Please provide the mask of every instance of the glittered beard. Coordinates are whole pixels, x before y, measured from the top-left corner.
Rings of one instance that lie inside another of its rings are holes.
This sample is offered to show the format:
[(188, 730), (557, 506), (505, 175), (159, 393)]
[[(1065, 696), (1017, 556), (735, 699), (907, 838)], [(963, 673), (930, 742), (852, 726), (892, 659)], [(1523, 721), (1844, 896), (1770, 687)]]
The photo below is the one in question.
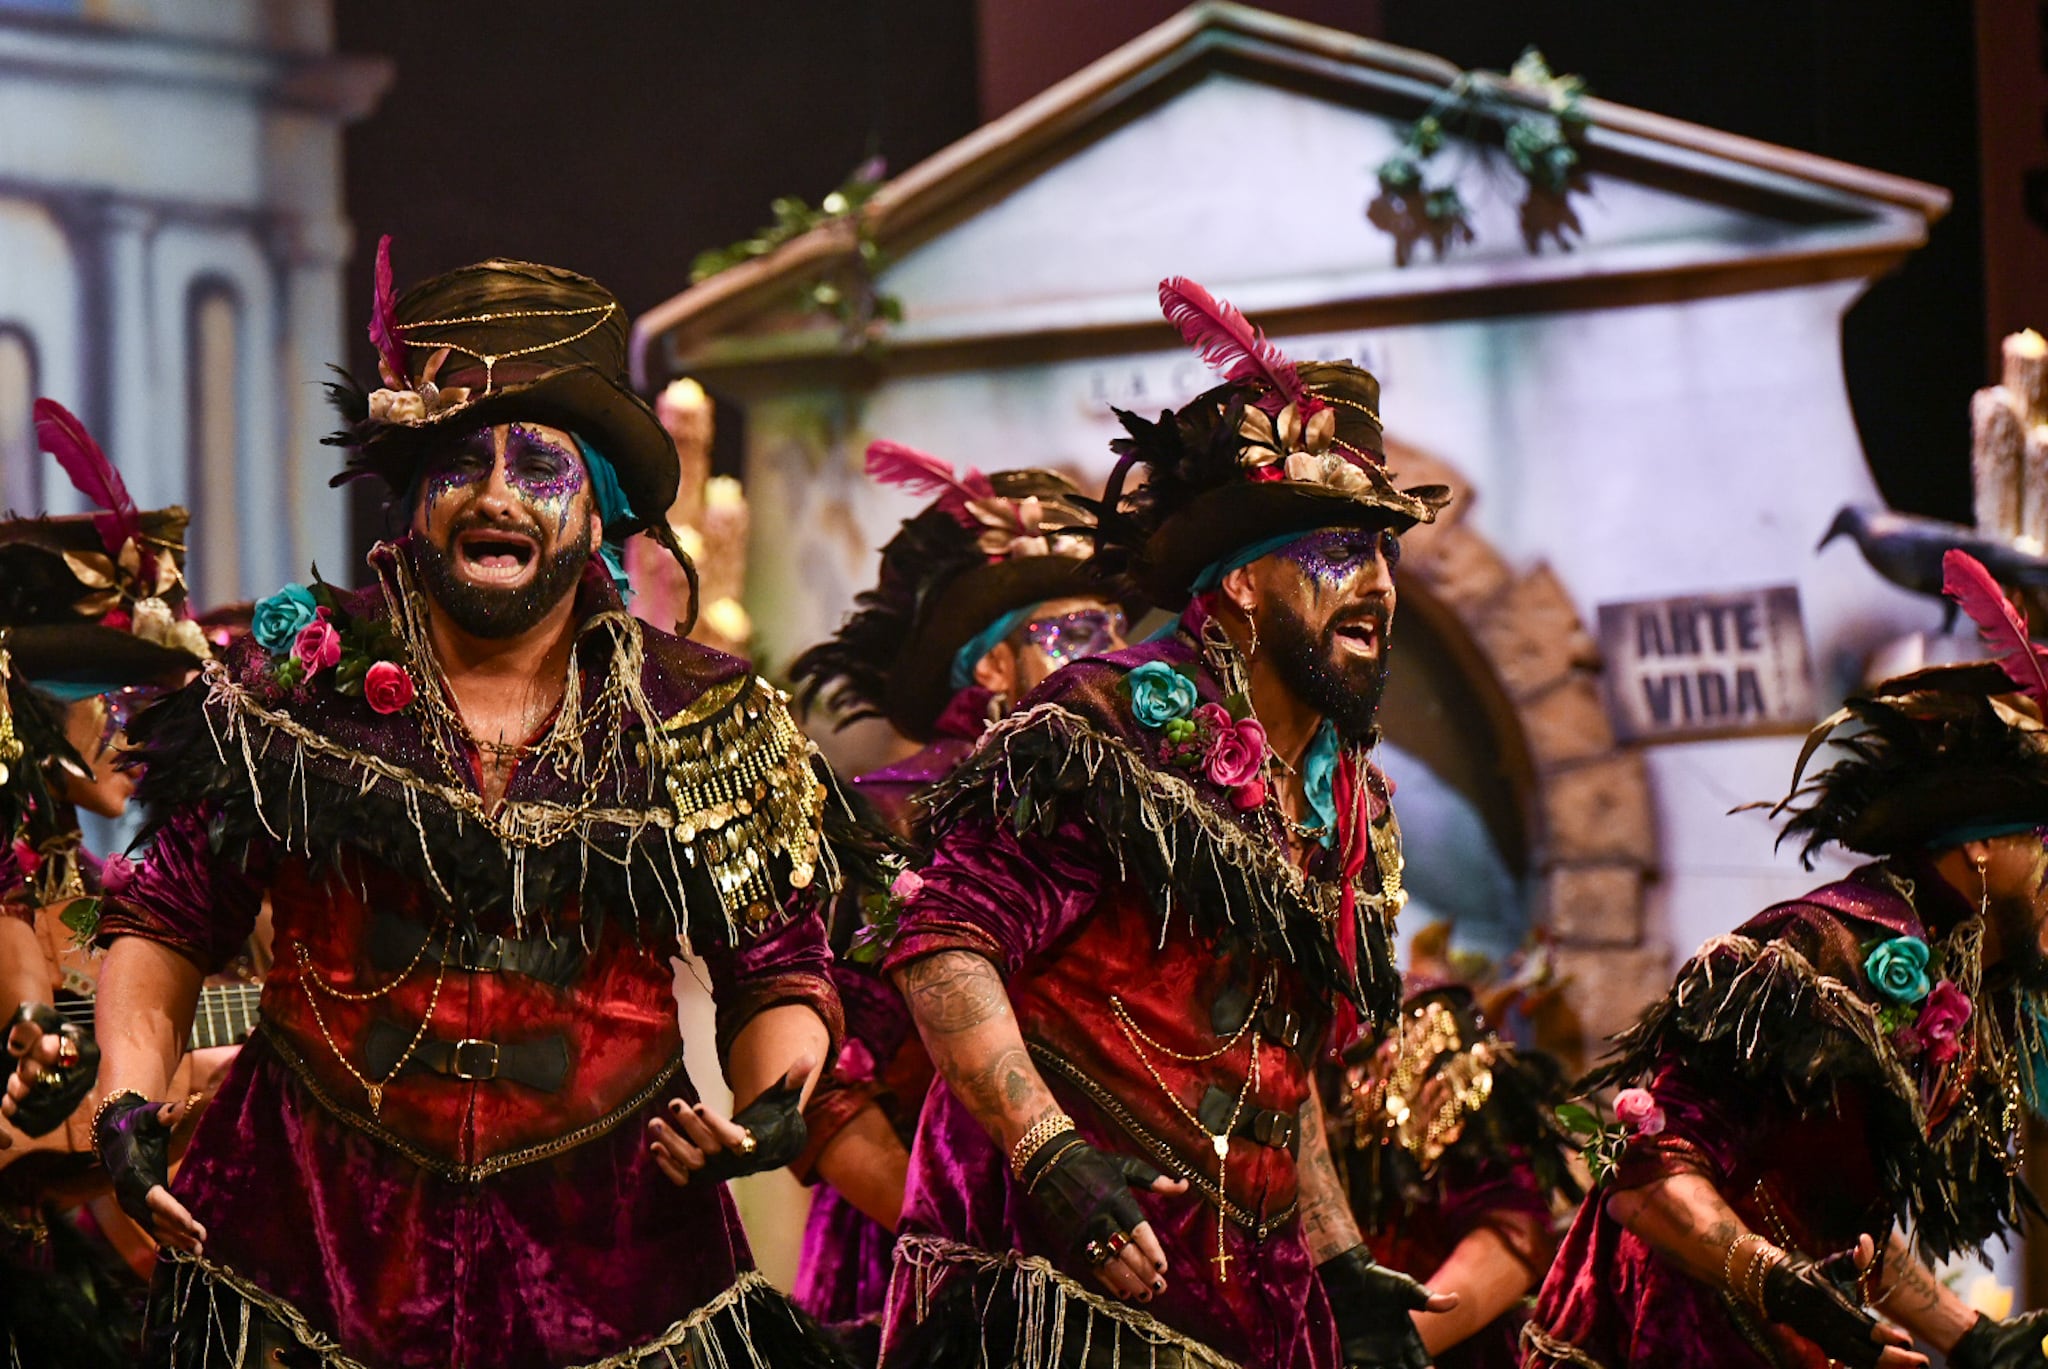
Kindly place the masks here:
[[(1365, 742), (1372, 738), (1387, 682), (1390, 615), (1375, 607), (1333, 618), (1319, 633), (1312, 630), (1294, 604), (1282, 602), (1273, 604), (1260, 627), (1260, 652), (1270, 654), (1280, 678), (1292, 691), (1333, 724), (1346, 742)], [(1367, 617), (1376, 623), (1380, 648), (1375, 657), (1344, 668), (1336, 665), (1336, 631), (1340, 627)]]
[(578, 584), (593, 552), (589, 521), (583, 519), (576, 537), (558, 544), (552, 553), (544, 556), (531, 579), (524, 585), (506, 588), (480, 586), (460, 578), (454, 569), (452, 549), (465, 531), (490, 529), (493, 525), (481, 517), (464, 517), (452, 524), (439, 543), (416, 534), (407, 539), (416, 573), (431, 598), (461, 630), (475, 637), (492, 640), (512, 638), (537, 626)]

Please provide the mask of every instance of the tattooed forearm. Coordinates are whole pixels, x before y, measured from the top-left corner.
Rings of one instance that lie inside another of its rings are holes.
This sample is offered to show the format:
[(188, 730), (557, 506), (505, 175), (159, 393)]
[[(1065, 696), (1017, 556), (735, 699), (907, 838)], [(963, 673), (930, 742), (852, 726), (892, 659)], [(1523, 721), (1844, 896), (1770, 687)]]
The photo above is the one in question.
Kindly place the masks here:
[(897, 981), (922, 1032), (945, 1035), (968, 1031), (996, 1018), (1010, 1016), (1010, 1003), (994, 964), (981, 955), (963, 951), (945, 951), (913, 962), (897, 973)]
[(1946, 1355), (1977, 1320), (1977, 1313), (1954, 1292), (1942, 1284), (1922, 1260), (1915, 1256), (1906, 1241), (1895, 1233), (1885, 1248), (1881, 1275), (1883, 1291), (1872, 1302), (1879, 1311)]
[(1342, 1181), (1336, 1169), (1327, 1141), (1322, 1108), (1313, 1094), (1302, 1104), (1299, 1155), (1297, 1164), (1300, 1218), (1303, 1238), (1313, 1263), (1319, 1264), (1359, 1244), (1362, 1238)]
[(1017, 1047), (1004, 1050), (989, 1064), (961, 1072), (957, 1091), (977, 1117), (1022, 1118), (1027, 1126), (1052, 1103), (1025, 1049)]
[(1007, 1149), (1056, 1103), (1028, 1054), (998, 972), (990, 960), (969, 952), (942, 952), (914, 962), (897, 972), (896, 978), (935, 1065), (948, 1087), (983, 1127)]

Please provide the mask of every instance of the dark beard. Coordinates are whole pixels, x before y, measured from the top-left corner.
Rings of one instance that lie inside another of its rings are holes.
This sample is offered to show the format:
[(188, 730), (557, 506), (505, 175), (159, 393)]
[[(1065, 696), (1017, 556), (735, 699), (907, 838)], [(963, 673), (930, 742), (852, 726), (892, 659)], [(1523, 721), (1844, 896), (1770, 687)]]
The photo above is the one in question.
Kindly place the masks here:
[(1986, 969), (1986, 983), (2012, 987), (2024, 992), (2048, 991), (2048, 954), (2044, 954), (2039, 944), (2040, 926), (2032, 898), (1990, 900), (1987, 911), (1989, 920), (1996, 923), (2002, 952), (1998, 964)]
[[(1260, 650), (1270, 652), (1281, 681), (1334, 726), (1346, 742), (1368, 742), (1374, 738), (1378, 711), (1386, 689), (1389, 648), (1387, 616), (1371, 609), (1332, 620), (1320, 634), (1313, 633), (1293, 605), (1278, 604), (1271, 607), (1261, 633)], [(1370, 615), (1378, 620), (1380, 648), (1377, 658), (1346, 670), (1333, 664), (1335, 629)]]
[[(592, 551), (589, 523), (584, 522), (578, 537), (542, 559), (532, 579), (521, 587), (506, 589), (480, 587), (460, 579), (454, 571), (451, 554), (445, 547), (418, 536), (412, 540), (413, 564), (428, 594), (458, 628), (474, 637), (493, 640), (513, 638), (537, 626), (579, 583)], [(447, 541), (450, 547), (463, 532), (491, 526), (482, 520), (467, 520), (448, 530)]]

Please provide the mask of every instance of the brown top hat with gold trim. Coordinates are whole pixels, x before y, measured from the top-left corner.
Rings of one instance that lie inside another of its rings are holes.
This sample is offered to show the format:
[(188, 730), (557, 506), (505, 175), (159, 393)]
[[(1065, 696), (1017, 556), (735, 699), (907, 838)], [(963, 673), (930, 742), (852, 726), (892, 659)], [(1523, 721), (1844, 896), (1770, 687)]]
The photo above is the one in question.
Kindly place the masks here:
[(629, 320), (614, 296), (592, 279), (562, 268), (511, 260), (489, 260), (435, 276), (392, 298), (388, 236), (378, 247), (378, 289), (369, 333), (379, 352), (383, 388), (367, 393), (351, 382), (329, 387), (346, 427), (327, 441), (350, 449), (348, 465), (333, 483), (376, 474), (397, 492), (409, 487), (424, 451), (449, 435), (522, 418), (575, 432), (611, 462), (632, 515), (629, 526), (607, 530), (608, 537), (663, 523), (681, 477), (674, 444), (649, 405), (630, 389), (626, 358)]
[[(1118, 410), (1128, 435), (1111, 445), (1123, 457), (1105, 495), (1104, 542), (1117, 545), (1132, 561), (1132, 573), (1157, 604), (1178, 605), (1186, 600), (1203, 571), (1235, 553), (1286, 535), (1333, 527), (1385, 527), (1397, 532), (1433, 520), (1450, 495), (1442, 485), (1398, 489), (1386, 469), (1377, 379), (1349, 361), (1292, 363), (1233, 307), (1180, 277), (1161, 284), (1163, 310), (1206, 361), (1224, 374), (1225, 383), (1153, 423)], [(1141, 464), (1145, 485), (1125, 494), (1125, 477)]]
[(882, 550), (878, 583), (857, 596), (853, 612), (833, 637), (807, 650), (790, 666), (800, 702), (818, 697), (837, 712), (840, 726), (864, 717), (884, 716), (902, 735), (919, 742), (932, 740), (934, 725), (956, 692), (952, 668), (960, 651), (1005, 615), (1050, 600), (1088, 596), (1140, 607), (1128, 588), (1102, 578), (1092, 564), (1094, 510), (1067, 478), (1043, 469), (955, 473), (950, 464), (892, 442), (877, 442), (869, 448), (867, 470), (879, 482), (939, 497), (903, 524)]

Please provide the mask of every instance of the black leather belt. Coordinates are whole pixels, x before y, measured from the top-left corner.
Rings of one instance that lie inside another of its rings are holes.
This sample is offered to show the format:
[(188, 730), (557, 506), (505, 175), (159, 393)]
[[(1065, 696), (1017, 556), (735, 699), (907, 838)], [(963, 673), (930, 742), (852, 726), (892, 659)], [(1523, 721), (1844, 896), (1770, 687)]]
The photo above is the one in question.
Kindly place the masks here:
[(408, 1029), (380, 1019), (370, 1024), (364, 1045), (364, 1064), (369, 1078), (386, 1078), (403, 1055), (405, 1062), (398, 1076), (427, 1071), (458, 1081), (507, 1081), (549, 1093), (561, 1091), (566, 1082), (571, 1059), (566, 1038), (560, 1033), (518, 1042), (503, 1043), (471, 1038), (456, 1040), (429, 1037), (421, 1041), (408, 1057), (405, 1052), (418, 1028)]
[[(1297, 1115), (1259, 1107), (1246, 1107), (1239, 1114), (1231, 1135), (1251, 1140), (1260, 1145), (1297, 1152), (1300, 1127)], [(1217, 1086), (1211, 1086), (1205, 1093), (1196, 1114), (1203, 1125), (1213, 1135), (1229, 1125), (1237, 1103), (1236, 1097)]]
[(493, 936), (481, 939), (455, 930), (452, 941), (415, 922), (387, 914), (372, 916), (366, 944), (373, 967), (388, 973), (402, 972), (417, 960), (443, 964), (447, 968), (470, 973), (517, 973), (565, 990), (581, 973), (586, 956), (583, 947), (574, 940), (545, 941)]
[[(1224, 989), (1212, 1003), (1211, 1018), (1212, 1030), (1219, 1039), (1228, 1039), (1235, 1036), (1245, 1024), (1254, 1001), (1253, 990), (1240, 985), (1233, 985)], [(1260, 1010), (1259, 1027), (1263, 1038), (1288, 1050), (1296, 1049), (1302, 1038), (1304, 1024), (1301, 1016), (1270, 1001)]]

